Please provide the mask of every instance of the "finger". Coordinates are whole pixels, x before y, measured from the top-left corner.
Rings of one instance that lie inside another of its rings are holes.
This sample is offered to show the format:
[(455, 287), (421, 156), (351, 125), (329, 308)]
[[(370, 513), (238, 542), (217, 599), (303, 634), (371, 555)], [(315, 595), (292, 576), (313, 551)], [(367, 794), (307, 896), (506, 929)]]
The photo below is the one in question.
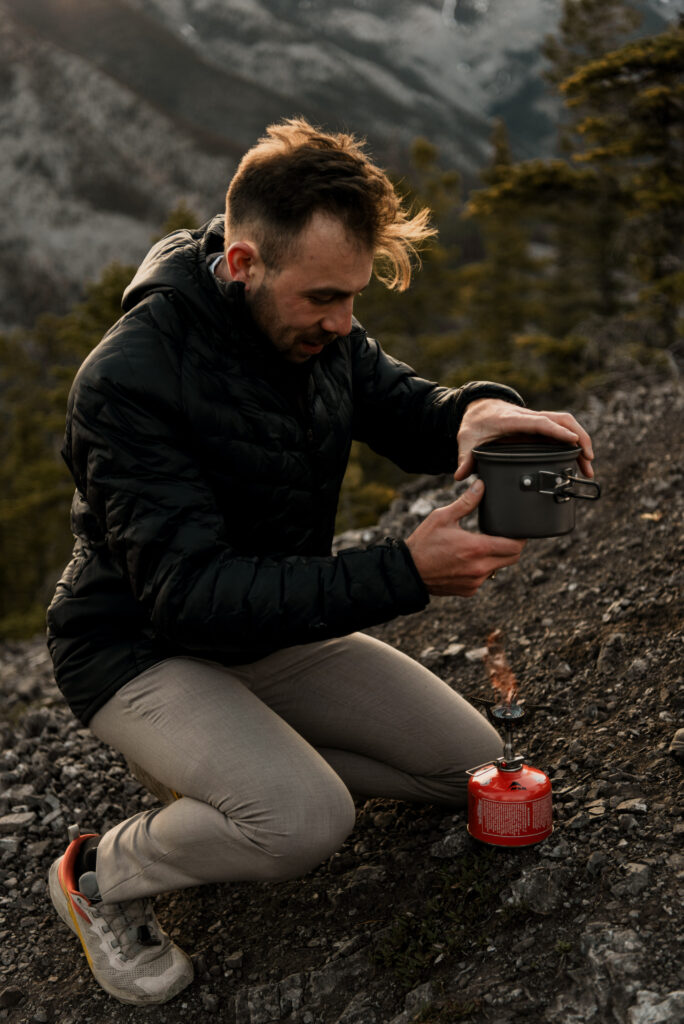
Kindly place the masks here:
[(583, 455), (589, 461), (594, 458), (593, 448), (590, 436), (572, 414), (563, 412), (557, 413), (553, 413), (547, 411), (543, 413), (546, 417), (554, 419), (561, 423), (576, 434), (579, 444), (582, 449)]
[(579, 435), (577, 431), (563, 424), (556, 419), (557, 414), (541, 412), (531, 416), (521, 415), (515, 426), (521, 433), (541, 434), (570, 443), (579, 443)]
[(459, 481), (465, 479), (473, 472), (474, 466), (474, 458), (471, 449), (463, 455), (459, 457), (458, 467), (454, 474), (454, 480)]
[(595, 474), (591, 462), (584, 456), (582, 455), (578, 457), (578, 463), (581, 473), (588, 478), (593, 478)]
[(488, 545), (482, 556), (487, 559), (488, 573), (508, 564), (512, 564), (518, 560), (527, 541), (521, 539), (487, 536)]
[(478, 478), (462, 495), (447, 507), (453, 518), (457, 521), (469, 514), (476, 508), (482, 498), (485, 488), (483, 481)]

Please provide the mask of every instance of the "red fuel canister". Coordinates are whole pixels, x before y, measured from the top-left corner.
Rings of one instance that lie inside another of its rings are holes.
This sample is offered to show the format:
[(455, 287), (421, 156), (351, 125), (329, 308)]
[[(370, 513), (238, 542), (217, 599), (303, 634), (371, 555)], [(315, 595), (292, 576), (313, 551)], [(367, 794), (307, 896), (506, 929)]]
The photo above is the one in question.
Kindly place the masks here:
[(551, 782), (547, 775), (539, 769), (523, 764), (520, 757), (507, 762), (502, 758), (497, 761), (474, 769), (470, 773), (468, 788), (468, 831), (476, 839), (489, 844), (504, 846), (523, 846), (535, 844), (548, 837), (553, 832)]

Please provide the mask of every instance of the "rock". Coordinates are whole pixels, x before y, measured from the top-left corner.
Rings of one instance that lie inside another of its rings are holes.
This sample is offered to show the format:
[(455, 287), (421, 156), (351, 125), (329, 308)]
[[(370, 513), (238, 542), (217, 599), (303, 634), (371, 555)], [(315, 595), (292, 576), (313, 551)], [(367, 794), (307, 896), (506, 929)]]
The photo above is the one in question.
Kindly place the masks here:
[(551, 867), (541, 866), (523, 872), (520, 878), (514, 881), (510, 887), (512, 895), (508, 902), (515, 906), (524, 905), (534, 912), (543, 915), (550, 913), (561, 905), (563, 898), (563, 884), (565, 880), (565, 871), (555, 866)]
[(392, 1019), (388, 1024), (410, 1024), (417, 1019), (434, 1000), (435, 996), (433, 986), (430, 982), (426, 982), (409, 992), (405, 998), (405, 1007), (403, 1011)]
[(347, 1005), (342, 1013), (337, 1019), (335, 1024), (376, 1024), (378, 1018), (371, 1004), (368, 994), (364, 991), (360, 991), (354, 995), (352, 999)]
[(684, 728), (683, 728), (676, 731), (669, 746), (668, 751), (674, 758), (684, 764)]
[(590, 875), (595, 876), (600, 872), (602, 868), (609, 860), (608, 856), (604, 851), (600, 850), (601, 851), (594, 851), (587, 860), (587, 870)]
[(429, 981), (408, 992), (405, 998), (405, 1009), (411, 1014), (416, 1015), (423, 1012), (434, 1000), (434, 991), (433, 986)]
[(616, 809), (618, 813), (634, 814), (641, 815), (648, 813), (648, 805), (643, 799), (630, 799), (618, 803)]
[(341, 958), (326, 965), (310, 974), (308, 988), (311, 1004), (320, 1005), (326, 997), (337, 991), (354, 989), (363, 984), (372, 976), (373, 968), (365, 951), (360, 951), (347, 958)]
[(6, 835), (23, 831), (29, 827), (36, 819), (36, 814), (32, 811), (23, 811), (25, 812), (11, 813), (0, 817), (0, 835)]
[(649, 666), (648, 661), (643, 658), (635, 658), (630, 664), (625, 674), (627, 681), (633, 682), (642, 678), (647, 674)]
[(485, 647), (472, 648), (465, 651), (465, 658), (470, 662), (483, 661), (488, 653), (488, 649), (485, 645)]
[(375, 827), (382, 829), (390, 828), (396, 822), (396, 815), (390, 811), (382, 811), (384, 812), (379, 812), (373, 816), (373, 823)]
[(615, 632), (608, 636), (602, 644), (598, 654), (596, 666), (599, 673), (604, 675), (617, 673), (621, 659), (620, 656), (624, 650), (625, 642), (625, 635), (620, 632)]
[(630, 863), (625, 866), (625, 877), (610, 888), (615, 896), (638, 895), (648, 886), (650, 879), (650, 869), (648, 865), (639, 863)]
[[(262, 985), (252, 986), (247, 991), (246, 999), (249, 1024), (269, 1024), (280, 1019), (280, 991), (277, 983), (268, 983)], [(236, 1013), (236, 1019), (240, 1019)]]
[(444, 656), (451, 657), (456, 656), (462, 653), (465, 649), (466, 645), (462, 643), (451, 643), (444, 649), (443, 654)]
[(609, 1019), (612, 1010), (612, 1017), (618, 1021), (624, 1021), (627, 1008), (631, 1002), (635, 991), (634, 980), (643, 968), (642, 956), (644, 949), (643, 943), (634, 930), (614, 927), (604, 922), (595, 922), (590, 924), (580, 938), (580, 949), (586, 957), (591, 972), (589, 979), (595, 1001), (601, 1014), (596, 1018), (597, 1022)]
[(24, 999), (24, 992), (17, 985), (10, 985), (0, 991), (0, 1008), (4, 1009), (16, 1006)]
[(462, 827), (461, 829), (448, 832), (443, 839), (432, 845), (430, 849), (431, 856), (438, 859), (450, 859), (458, 856), (464, 853), (469, 844), (468, 834)]
[(637, 992), (636, 1005), (630, 1008), (627, 1015), (627, 1024), (682, 1024), (684, 1020), (684, 990), (675, 991), (664, 997), (655, 992), (647, 990), (641, 990)]
[(208, 992), (200, 992), (200, 999), (204, 1010), (209, 1013), (216, 1013), (219, 1008), (220, 1002), (217, 996)]
[(430, 667), (438, 664), (441, 660), (442, 654), (438, 649), (433, 646), (430, 646), (422, 651), (418, 658), (420, 662), (427, 667)]
[(305, 980), (304, 975), (300, 973), (295, 973), (281, 980), (279, 984), (280, 1006), (281, 1016), (285, 1018), (299, 1010), (302, 1005)]

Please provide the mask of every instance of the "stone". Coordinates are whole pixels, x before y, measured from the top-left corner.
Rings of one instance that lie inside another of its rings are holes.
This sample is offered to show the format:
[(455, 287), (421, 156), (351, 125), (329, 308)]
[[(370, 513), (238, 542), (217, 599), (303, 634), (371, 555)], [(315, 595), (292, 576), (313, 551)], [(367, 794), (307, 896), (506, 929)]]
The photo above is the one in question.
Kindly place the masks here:
[(668, 748), (668, 752), (677, 760), (684, 763), (684, 727), (676, 731)]
[(419, 497), (410, 506), (408, 511), (410, 515), (414, 515), (424, 517), (430, 514), (433, 510), (433, 503), (424, 497)]
[(603, 675), (615, 673), (619, 666), (620, 656), (624, 650), (625, 640), (624, 634), (620, 632), (615, 632), (608, 636), (601, 646), (597, 659), (597, 671)]
[(334, 992), (342, 990), (353, 990), (364, 984), (372, 976), (373, 968), (365, 951), (360, 951), (347, 958), (340, 958), (324, 966), (320, 970), (312, 972), (309, 977), (309, 991), (311, 1003), (315, 1005), (321, 1004), (324, 1000)]
[(648, 886), (650, 879), (650, 869), (648, 865), (640, 863), (628, 863), (625, 867), (625, 873), (624, 878), (611, 887), (611, 891), (615, 896), (638, 895)]
[(608, 856), (604, 851), (600, 850), (598, 851), (594, 851), (587, 860), (587, 870), (590, 875), (596, 875), (600, 872), (602, 868), (609, 860)]
[(488, 648), (486, 647), (473, 648), (465, 651), (465, 658), (470, 662), (483, 661), (488, 653)]
[(280, 1019), (280, 995), (278, 983), (268, 983), (262, 985), (252, 986), (247, 991), (247, 1011), (249, 1024), (269, 1024)]
[(370, 998), (365, 991), (360, 991), (354, 995), (352, 999), (347, 1005), (342, 1013), (335, 1022), (335, 1024), (376, 1024), (377, 1020), (377, 1016), (370, 1002)]
[(459, 856), (465, 852), (469, 843), (468, 835), (464, 829), (447, 832), (443, 839), (432, 845), (430, 849), (431, 856), (437, 859), (450, 859)]
[(405, 1009), (409, 1014), (416, 1015), (423, 1012), (434, 1000), (435, 996), (433, 986), (429, 981), (408, 992), (405, 998)]
[(305, 980), (304, 975), (300, 973), (296, 973), (286, 977), (279, 982), (280, 1007), (281, 1017), (285, 1018), (300, 1009), (302, 1005)]
[(9, 985), (0, 992), (0, 1008), (4, 1009), (16, 1006), (24, 999), (24, 993), (17, 985)]
[(642, 799), (635, 798), (633, 799), (625, 800), (617, 804), (616, 810), (619, 813), (635, 814), (640, 815), (648, 813), (648, 804)]
[(563, 898), (562, 886), (565, 879), (565, 870), (555, 866), (539, 866), (523, 872), (520, 878), (514, 881), (511, 885), (512, 898), (508, 901), (515, 906), (524, 905), (534, 912), (543, 915), (550, 913), (561, 905)]
[(9, 835), (23, 831), (36, 821), (36, 814), (32, 811), (23, 811), (25, 812), (11, 813), (0, 817), (0, 835)]
[(636, 1004), (629, 1009), (627, 1017), (628, 1024), (681, 1024), (684, 1020), (684, 990), (675, 991), (664, 997), (655, 992), (647, 990), (637, 991)]
[(208, 992), (200, 992), (200, 999), (204, 1010), (209, 1013), (215, 1013), (218, 1011), (220, 1003), (217, 996)]

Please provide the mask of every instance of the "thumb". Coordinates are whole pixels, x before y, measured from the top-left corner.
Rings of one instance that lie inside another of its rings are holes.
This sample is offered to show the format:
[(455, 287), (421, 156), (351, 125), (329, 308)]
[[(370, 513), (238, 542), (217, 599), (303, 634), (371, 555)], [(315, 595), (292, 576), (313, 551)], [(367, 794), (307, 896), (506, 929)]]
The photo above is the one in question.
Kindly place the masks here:
[(450, 509), (455, 519), (458, 520), (465, 517), (477, 507), (484, 493), (485, 487), (483, 481), (478, 479), (455, 501), (451, 504)]

